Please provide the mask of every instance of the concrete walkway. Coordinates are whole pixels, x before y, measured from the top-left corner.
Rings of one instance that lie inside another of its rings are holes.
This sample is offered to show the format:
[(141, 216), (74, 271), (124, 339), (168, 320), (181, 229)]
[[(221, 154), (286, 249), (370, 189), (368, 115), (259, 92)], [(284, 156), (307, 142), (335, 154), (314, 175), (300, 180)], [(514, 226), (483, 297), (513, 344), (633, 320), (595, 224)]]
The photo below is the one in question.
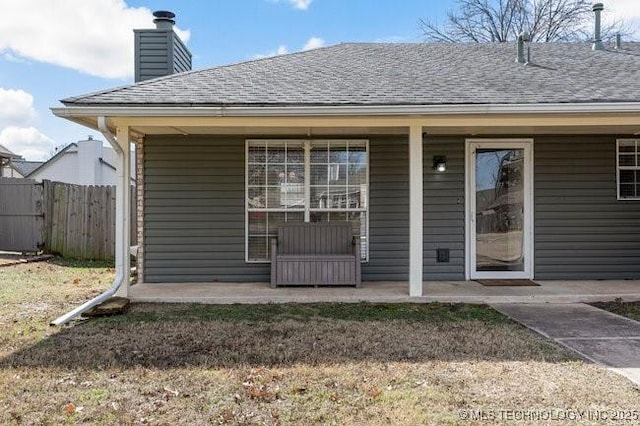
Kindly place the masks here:
[(210, 303), (216, 304), (237, 303), (292, 303), (333, 302), (354, 303), (359, 302), (384, 303), (428, 303), (432, 302), (453, 303), (587, 303), (599, 301), (612, 301), (619, 298), (628, 301), (640, 300), (640, 280), (625, 280), (593, 281), (575, 280), (577, 281), (536, 281), (541, 285), (536, 287), (486, 287), (474, 281), (431, 281), (423, 283), (423, 295), (419, 297), (410, 297), (408, 293), (409, 287), (408, 282), (364, 282), (361, 288), (343, 287), (306, 288), (294, 287), (271, 289), (268, 283), (190, 283), (136, 284), (131, 287), (129, 297), (133, 302)]
[(576, 352), (586, 359), (606, 367), (630, 379), (640, 386), (640, 322), (624, 317), (584, 304), (491, 304), (493, 308), (514, 320), (546, 337), (554, 340), (560, 344)]

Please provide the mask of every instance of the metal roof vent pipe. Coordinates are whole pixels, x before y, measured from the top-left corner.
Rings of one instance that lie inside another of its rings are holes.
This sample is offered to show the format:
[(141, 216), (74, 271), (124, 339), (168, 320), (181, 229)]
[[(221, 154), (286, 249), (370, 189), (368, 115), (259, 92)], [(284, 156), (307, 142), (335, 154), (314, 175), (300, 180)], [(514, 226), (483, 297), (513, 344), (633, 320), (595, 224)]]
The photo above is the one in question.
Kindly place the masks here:
[(601, 13), (604, 9), (603, 3), (594, 3), (592, 9), (595, 15), (595, 22), (594, 37), (592, 46), (592, 50), (604, 50), (604, 46), (602, 42), (601, 35)]
[(619, 33), (617, 33), (615, 39), (615, 48), (616, 50), (620, 50), (622, 49), (622, 45), (621, 34)]
[(153, 21), (156, 25), (156, 29), (165, 30), (171, 30), (175, 24), (175, 13), (168, 11), (160, 11), (156, 11), (152, 13), (155, 18)]
[[(530, 42), (531, 38), (529, 33), (525, 31), (521, 33), (518, 37), (517, 42), (517, 54), (516, 61), (517, 63), (526, 64), (530, 62), (530, 50), (528, 44)], [(527, 43), (527, 52), (525, 58), (525, 43)]]

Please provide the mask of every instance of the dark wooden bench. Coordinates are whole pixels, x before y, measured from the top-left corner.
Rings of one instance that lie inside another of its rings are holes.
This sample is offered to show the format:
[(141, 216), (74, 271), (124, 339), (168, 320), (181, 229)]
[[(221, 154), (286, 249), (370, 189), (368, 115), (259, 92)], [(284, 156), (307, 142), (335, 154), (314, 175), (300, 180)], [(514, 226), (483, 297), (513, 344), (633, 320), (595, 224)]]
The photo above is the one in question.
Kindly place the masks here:
[(278, 229), (278, 237), (271, 240), (271, 287), (282, 286), (309, 285), (319, 286), (342, 285), (353, 285), (359, 288), (361, 281), (360, 249), (358, 241), (353, 237), (351, 225), (347, 223), (306, 223), (302, 224), (286, 224)]

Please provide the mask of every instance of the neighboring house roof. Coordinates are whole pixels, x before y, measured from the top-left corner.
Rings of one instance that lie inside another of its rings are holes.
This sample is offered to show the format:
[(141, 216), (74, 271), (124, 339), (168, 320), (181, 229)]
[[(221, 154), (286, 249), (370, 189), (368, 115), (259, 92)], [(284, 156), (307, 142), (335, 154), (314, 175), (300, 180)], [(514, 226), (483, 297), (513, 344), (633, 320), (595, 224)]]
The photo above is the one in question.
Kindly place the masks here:
[(34, 161), (30, 161), (18, 159), (12, 159), (11, 166), (21, 175), (25, 177), (29, 175), (44, 163), (42, 162)]
[(22, 157), (14, 153), (7, 148), (2, 145), (0, 145), (0, 157), (3, 158), (20, 158)]
[(29, 177), (29, 176), (46, 168), (51, 164), (57, 160), (67, 152), (73, 148), (77, 148), (77, 143), (71, 143), (65, 147), (61, 149), (52, 157), (48, 160), (42, 163), (38, 166), (33, 169), (28, 175), (22, 175), (25, 177)]
[(624, 43), (624, 50), (593, 51), (588, 43), (531, 43), (531, 65), (515, 63), (516, 47), (513, 43), (473, 44), (431, 43), (408, 44), (348, 43), (308, 51), (172, 75), (78, 97), (69, 98), (62, 101), (67, 106), (202, 106), (375, 105), (513, 104), (620, 102), (638, 102), (640, 98), (640, 43)]

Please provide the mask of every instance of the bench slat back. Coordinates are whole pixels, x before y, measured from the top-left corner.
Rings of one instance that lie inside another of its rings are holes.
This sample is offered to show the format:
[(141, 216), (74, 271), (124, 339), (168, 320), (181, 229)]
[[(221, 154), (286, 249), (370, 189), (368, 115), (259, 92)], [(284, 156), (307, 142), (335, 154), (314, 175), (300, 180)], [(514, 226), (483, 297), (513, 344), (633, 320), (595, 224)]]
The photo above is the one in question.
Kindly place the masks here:
[(348, 223), (306, 223), (302, 224), (286, 224), (279, 228), (278, 233), (278, 254), (289, 255), (314, 255), (337, 254), (349, 254), (353, 253), (352, 242), (353, 237), (351, 225)]

